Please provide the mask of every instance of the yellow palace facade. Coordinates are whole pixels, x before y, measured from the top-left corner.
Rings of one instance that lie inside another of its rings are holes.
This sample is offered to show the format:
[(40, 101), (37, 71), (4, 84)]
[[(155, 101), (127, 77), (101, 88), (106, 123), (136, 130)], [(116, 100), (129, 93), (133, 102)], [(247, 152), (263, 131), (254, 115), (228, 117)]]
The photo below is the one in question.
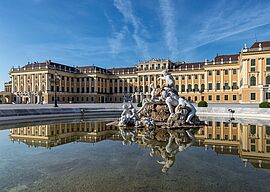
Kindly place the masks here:
[(162, 82), (157, 80), (163, 69), (169, 70), (174, 77), (176, 82), (176, 88), (180, 95), (191, 101), (196, 102), (203, 100), (210, 102), (247, 103), (259, 103), (263, 101), (270, 101), (270, 41), (264, 42), (256, 42), (249, 48), (245, 47), (237, 54), (216, 56), (212, 61), (208, 60), (193, 63), (175, 62), (165, 59), (153, 59), (139, 63), (134, 67), (106, 69), (94, 66), (77, 67), (60, 64), (50, 61), (29, 63), (22, 67), (12, 68), (9, 73), (10, 77), (10, 81), (5, 84), (5, 91), (0, 92), (0, 103), (53, 103), (56, 98), (59, 103), (121, 102), (125, 96), (132, 96), (134, 102), (139, 102), (150, 95), (149, 87), (152, 82), (157, 87), (162, 87)]

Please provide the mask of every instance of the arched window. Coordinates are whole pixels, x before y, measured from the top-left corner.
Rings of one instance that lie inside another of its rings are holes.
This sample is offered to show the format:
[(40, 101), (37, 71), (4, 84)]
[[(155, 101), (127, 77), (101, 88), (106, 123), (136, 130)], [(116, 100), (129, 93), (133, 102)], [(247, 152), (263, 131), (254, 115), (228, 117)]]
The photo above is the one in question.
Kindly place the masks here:
[(203, 84), (201, 84), (201, 91), (204, 91), (205, 87), (205, 85)]
[(198, 91), (198, 84), (195, 84), (194, 86), (194, 90), (197, 91)]
[(251, 86), (255, 86), (256, 84), (256, 77), (252, 76), (250, 79), (250, 84)]
[(269, 74), (266, 78), (266, 84), (269, 85), (270, 85), (270, 78)]
[(192, 85), (190, 84), (189, 83), (187, 88), (189, 93), (190, 90), (191, 92), (192, 90)]
[(145, 86), (145, 92), (148, 92), (148, 86)]
[(185, 85), (183, 83), (181, 86), (181, 92), (185, 92)]

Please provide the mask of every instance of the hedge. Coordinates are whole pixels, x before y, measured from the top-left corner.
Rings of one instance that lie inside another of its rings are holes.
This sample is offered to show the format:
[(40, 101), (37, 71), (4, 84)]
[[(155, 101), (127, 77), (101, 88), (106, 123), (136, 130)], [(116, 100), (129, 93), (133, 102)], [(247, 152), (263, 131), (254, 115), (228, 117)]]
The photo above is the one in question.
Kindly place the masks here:
[(198, 103), (198, 107), (208, 107), (208, 103), (205, 101), (201, 101)]

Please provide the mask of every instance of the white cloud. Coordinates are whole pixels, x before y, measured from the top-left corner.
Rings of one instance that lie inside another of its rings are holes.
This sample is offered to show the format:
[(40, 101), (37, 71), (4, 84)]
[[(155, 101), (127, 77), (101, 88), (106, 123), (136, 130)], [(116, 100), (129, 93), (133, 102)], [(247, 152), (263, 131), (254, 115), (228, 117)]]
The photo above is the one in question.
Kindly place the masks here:
[[(205, 17), (200, 17), (203, 21), (202, 26), (198, 34), (190, 36), (190, 46), (184, 50), (186, 52), (219, 40), (249, 31), (265, 25), (270, 24), (270, 20), (269, 3), (257, 4), (253, 2), (249, 3), (250, 2), (244, 3), (240, 7), (239, 4), (233, 4), (233, 2), (230, 2), (230, 6), (226, 5), (229, 2), (223, 1), (214, 8), (208, 11), (209, 14)], [(270, 31), (267, 33), (270, 34)], [(226, 9), (223, 7), (227, 7)]]
[(164, 26), (164, 32), (166, 43), (167, 46), (171, 54), (171, 57), (175, 59), (177, 56), (179, 51), (178, 50), (177, 43), (178, 45), (177, 35), (175, 30), (176, 26), (175, 21), (175, 12), (171, 3), (169, 0), (160, 0), (160, 6), (161, 10), (162, 22)]
[(109, 45), (111, 49), (112, 53), (112, 54), (116, 55), (120, 53), (123, 49), (123, 40), (124, 40), (127, 33), (127, 29), (126, 27), (122, 27), (124, 28), (119, 32), (115, 32), (113, 37), (109, 39)]
[[(130, 24), (133, 26), (134, 30), (132, 34), (132, 36), (135, 42), (136, 42), (137, 50), (142, 54), (144, 58), (149, 58), (149, 53), (148, 46), (143, 37), (141, 37), (140, 33), (144, 33), (145, 32), (145, 28), (144, 27), (140, 22), (138, 18), (134, 15), (132, 7), (131, 2), (130, 0), (114, 0), (114, 5), (123, 16), (125, 20), (125, 22)], [(122, 33), (120, 32), (120, 34), (119, 32), (120, 38)]]

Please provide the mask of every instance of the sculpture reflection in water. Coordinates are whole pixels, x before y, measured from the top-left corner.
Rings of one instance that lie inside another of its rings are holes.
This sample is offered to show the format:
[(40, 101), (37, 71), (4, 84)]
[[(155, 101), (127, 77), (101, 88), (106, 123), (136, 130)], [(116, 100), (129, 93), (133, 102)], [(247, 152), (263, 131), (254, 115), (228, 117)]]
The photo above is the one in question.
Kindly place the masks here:
[(165, 173), (172, 167), (176, 159), (176, 155), (180, 152), (184, 151), (192, 145), (195, 141), (194, 133), (198, 130), (196, 129), (191, 129), (187, 130), (181, 129), (139, 129), (135, 127), (128, 129), (123, 128), (119, 128), (120, 133), (123, 138), (123, 145), (135, 143), (141, 145), (150, 150), (149, 155), (154, 158), (155, 157), (162, 159), (157, 161), (157, 163), (163, 165), (162, 172)]

